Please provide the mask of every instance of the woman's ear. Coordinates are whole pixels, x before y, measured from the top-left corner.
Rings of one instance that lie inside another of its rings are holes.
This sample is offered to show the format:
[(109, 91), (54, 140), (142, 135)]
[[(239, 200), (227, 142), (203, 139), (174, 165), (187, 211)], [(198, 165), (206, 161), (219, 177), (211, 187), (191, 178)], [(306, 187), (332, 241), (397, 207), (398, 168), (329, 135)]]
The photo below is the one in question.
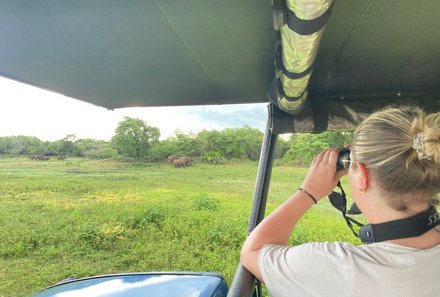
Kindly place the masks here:
[(357, 190), (361, 193), (363, 193), (368, 189), (370, 176), (369, 175), (368, 169), (366, 167), (364, 163), (358, 162), (357, 164), (359, 171), (359, 173), (357, 177), (357, 184), (358, 188)]

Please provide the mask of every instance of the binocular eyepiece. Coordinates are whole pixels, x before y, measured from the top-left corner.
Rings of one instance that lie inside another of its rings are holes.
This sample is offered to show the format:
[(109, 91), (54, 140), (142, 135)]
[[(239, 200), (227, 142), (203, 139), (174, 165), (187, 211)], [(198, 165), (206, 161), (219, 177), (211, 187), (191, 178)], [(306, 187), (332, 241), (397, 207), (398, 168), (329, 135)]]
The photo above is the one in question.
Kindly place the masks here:
[(347, 169), (350, 161), (350, 158), (351, 148), (345, 148), (347, 147), (343, 148), (342, 148), (338, 156), (338, 160), (336, 165), (337, 171)]

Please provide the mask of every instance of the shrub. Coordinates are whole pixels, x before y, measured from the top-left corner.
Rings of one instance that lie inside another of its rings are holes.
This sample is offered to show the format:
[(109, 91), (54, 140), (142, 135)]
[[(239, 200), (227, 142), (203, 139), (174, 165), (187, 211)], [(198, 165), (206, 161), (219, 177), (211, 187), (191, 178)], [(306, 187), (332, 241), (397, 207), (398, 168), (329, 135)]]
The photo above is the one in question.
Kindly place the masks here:
[(352, 142), (353, 132), (325, 132), (318, 134), (293, 134), (288, 142), (292, 144), (289, 149), (285, 154), (283, 159), (287, 163), (297, 166), (308, 166), (316, 155), (325, 149), (332, 147), (341, 147)]
[(148, 225), (152, 225), (159, 228), (166, 219), (166, 215), (165, 210), (161, 207), (155, 206), (151, 206), (146, 208), (142, 213), (136, 216), (128, 218), (126, 222), (126, 226), (132, 229), (140, 229)]
[(88, 245), (95, 249), (100, 250), (111, 250), (114, 246), (117, 241), (123, 238), (126, 232), (122, 225), (113, 225), (105, 224), (99, 227), (90, 225), (82, 227), (79, 234), (79, 239), (83, 241)]
[(215, 151), (211, 151), (202, 155), (201, 158), (200, 158), (203, 163), (215, 164), (217, 165), (224, 164), (226, 160), (222, 153), (220, 152)]
[(202, 210), (209, 211), (217, 211), (219, 208), (219, 204), (218, 200), (215, 199), (210, 197), (205, 194), (202, 194), (194, 199), (193, 206), (194, 204), (194, 209), (198, 211), (204, 211)]

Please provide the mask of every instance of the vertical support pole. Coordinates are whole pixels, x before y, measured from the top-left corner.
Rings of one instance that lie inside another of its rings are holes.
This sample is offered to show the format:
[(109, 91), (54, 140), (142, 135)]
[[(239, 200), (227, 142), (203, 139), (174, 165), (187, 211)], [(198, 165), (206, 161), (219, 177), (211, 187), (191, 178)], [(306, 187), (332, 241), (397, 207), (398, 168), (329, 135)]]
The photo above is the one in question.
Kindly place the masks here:
[[(248, 231), (250, 232), (261, 222), (264, 217), (265, 212), (270, 181), (275, 154), (275, 150), (277, 135), (273, 133), (272, 105), (269, 105), (268, 120), (264, 136), (260, 157), (255, 189), (251, 214), (248, 227)], [(227, 296), (230, 297), (251, 297), (255, 287), (255, 277), (240, 264), (239, 264)], [(261, 291), (261, 285), (258, 285), (258, 290)]]
[(263, 141), (258, 170), (251, 214), (248, 227), (248, 231), (250, 232), (261, 222), (264, 217), (266, 206), (272, 170), (274, 161), (276, 140), (278, 135), (273, 134), (272, 125), (273, 124), (271, 111), (269, 109), (269, 114), (268, 121)]

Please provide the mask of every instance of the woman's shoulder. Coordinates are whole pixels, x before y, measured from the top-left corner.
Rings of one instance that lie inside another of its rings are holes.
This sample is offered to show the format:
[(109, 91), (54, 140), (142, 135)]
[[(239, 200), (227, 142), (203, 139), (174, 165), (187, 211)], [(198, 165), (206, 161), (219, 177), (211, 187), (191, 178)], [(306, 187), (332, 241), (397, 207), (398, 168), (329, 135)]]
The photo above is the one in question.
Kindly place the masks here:
[(418, 249), (392, 243), (384, 242), (376, 243), (365, 245), (356, 245), (338, 242), (328, 243), (324, 243), (316, 245), (333, 252), (337, 251), (344, 254), (352, 263), (355, 258), (357, 263), (361, 262), (374, 263), (421, 263), (429, 263), (435, 257), (440, 257), (440, 244), (430, 249)]
[(300, 245), (288, 247), (288, 249), (291, 249), (307, 251), (314, 254), (321, 254), (329, 255), (354, 257), (358, 256), (369, 257), (377, 257), (384, 256), (388, 257), (392, 255), (401, 256), (422, 257), (436, 255), (440, 256), (440, 244), (430, 249), (419, 249), (386, 242), (375, 243), (366, 245), (356, 245), (344, 242), (309, 242)]
[(286, 246), (285, 245), (267, 244), (262, 248), (262, 254), (267, 255), (285, 255), (291, 258), (293, 257), (298, 258), (311, 258), (315, 259), (320, 258), (325, 258), (327, 259), (334, 258), (335, 260), (340, 259), (347, 258), (347, 256), (355, 251), (358, 247), (354, 245), (342, 242), (308, 242), (303, 244)]
[(430, 249), (418, 249), (396, 244), (385, 242), (376, 243), (365, 245), (356, 245), (344, 242), (308, 242), (299, 245), (289, 246), (277, 245), (269, 244), (265, 245), (264, 249), (282, 253), (311, 254), (317, 255), (321, 254), (329, 256), (329, 255), (354, 257), (358, 256), (373, 257), (382, 255), (387, 256), (393, 255), (400, 256), (405, 255), (418, 256), (438, 254), (440, 257), (440, 244)]

